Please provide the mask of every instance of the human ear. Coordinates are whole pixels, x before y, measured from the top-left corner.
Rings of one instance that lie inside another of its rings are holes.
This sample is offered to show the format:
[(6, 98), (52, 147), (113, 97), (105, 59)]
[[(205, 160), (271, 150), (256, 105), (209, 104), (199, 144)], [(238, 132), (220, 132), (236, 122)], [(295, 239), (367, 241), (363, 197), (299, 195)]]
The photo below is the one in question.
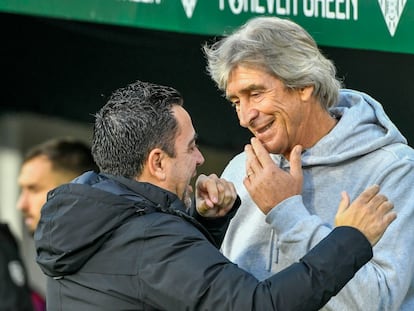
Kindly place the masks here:
[(158, 148), (156, 148), (150, 151), (147, 162), (149, 171), (152, 176), (161, 181), (164, 181), (166, 177), (165, 165), (167, 164), (165, 163), (166, 157), (166, 153), (162, 150)]
[(302, 88), (299, 89), (299, 95), (302, 101), (309, 101), (312, 96), (314, 90), (314, 86), (310, 85), (312, 86), (306, 86)]

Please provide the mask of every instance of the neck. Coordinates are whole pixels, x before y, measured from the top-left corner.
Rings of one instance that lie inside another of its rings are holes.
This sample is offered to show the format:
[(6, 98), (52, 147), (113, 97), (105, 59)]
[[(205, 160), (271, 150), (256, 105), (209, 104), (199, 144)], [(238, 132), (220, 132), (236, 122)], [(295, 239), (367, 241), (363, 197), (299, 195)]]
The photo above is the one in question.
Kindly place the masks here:
[[(330, 115), (329, 112), (324, 109), (320, 108), (307, 115), (311, 116), (302, 124), (300, 132), (301, 132), (301, 136), (297, 141), (304, 149), (308, 149), (315, 145), (318, 141), (328, 134), (335, 126), (337, 124), (338, 120)], [(290, 156), (290, 151), (283, 155), (289, 160)]]
[(336, 125), (338, 121), (337, 119), (330, 115), (328, 111), (323, 110), (320, 114), (317, 114), (312, 123), (308, 128), (311, 131), (308, 142), (303, 148), (309, 148), (316, 144), (316, 143), (330, 132)]

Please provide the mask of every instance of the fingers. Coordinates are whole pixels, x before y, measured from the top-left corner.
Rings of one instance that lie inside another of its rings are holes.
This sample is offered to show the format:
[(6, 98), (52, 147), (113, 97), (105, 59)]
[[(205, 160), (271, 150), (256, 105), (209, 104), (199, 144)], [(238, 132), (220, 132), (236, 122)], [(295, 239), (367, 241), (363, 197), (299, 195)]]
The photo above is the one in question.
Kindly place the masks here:
[(217, 182), (218, 178), (216, 174), (212, 174), (208, 177), (205, 175), (201, 174), (198, 178), (196, 182), (196, 193), (198, 197), (204, 200), (206, 205), (210, 207), (211, 207), (215, 206), (213, 205), (218, 202), (218, 199), (219, 191), (223, 189), (217, 187), (219, 187)]
[[(245, 145), (246, 158), (246, 173), (247, 177), (256, 173), (269, 166), (274, 166), (274, 162), (270, 156), (269, 152), (265, 148), (262, 144), (259, 139), (253, 137), (251, 140), (251, 144)], [(289, 161), (291, 166), (290, 173), (294, 179), (302, 184), (303, 178), (301, 158), (302, 146), (298, 145), (293, 148), (291, 152)]]
[(396, 212), (392, 211), (389, 212), (385, 215), (383, 219), (386, 225), (387, 228), (397, 217), (397, 216)]
[(265, 166), (274, 164), (268, 152), (258, 138), (254, 137), (252, 138), (251, 139), (251, 145), (254, 152), (255, 158), (256, 161), (252, 161), (252, 164), (257, 164), (260, 168)]
[(261, 168), (261, 165), (258, 160), (252, 146), (253, 145), (247, 145), (245, 146), (246, 158), (246, 176), (250, 177), (251, 174), (252, 176), (255, 172), (259, 172)]
[(249, 178), (249, 176), (261, 171), (266, 165), (274, 165), (273, 161), (270, 156), (268, 152), (261, 143), (259, 139), (254, 137), (250, 139), (252, 143), (245, 146), (246, 158), (247, 156), (246, 163), (246, 174)]
[(216, 174), (212, 174), (208, 176), (200, 175), (196, 182), (196, 194), (197, 200), (196, 205), (199, 213), (204, 216), (209, 213), (207, 216), (222, 216), (231, 209), (237, 197), (237, 193), (234, 184), (221, 178), (218, 178)]
[(380, 204), (378, 204), (378, 209), (385, 214), (386, 213), (390, 211), (394, 208), (394, 206), (391, 202), (390, 203), (384, 195), (385, 200)]
[(367, 238), (373, 247), (378, 242), (390, 224), (396, 219), (397, 215), (393, 210), (394, 206), (385, 195), (378, 193), (380, 189), (378, 185), (373, 185), (364, 191), (349, 205), (349, 199), (342, 194), (342, 199), (339, 205), (338, 211), (335, 218), (336, 227), (341, 225), (354, 227), (360, 230)]
[(377, 185), (373, 185), (369, 187), (360, 194), (354, 202), (357, 203), (361, 204), (365, 204), (369, 202), (379, 193), (380, 187)]
[(292, 149), (289, 157), (290, 165), (290, 170), (285, 170), (285, 168), (280, 168), (262, 144), (257, 138), (251, 138), (251, 145), (245, 145), (246, 163), (246, 176), (243, 181), (244, 186), (249, 193), (252, 199), (263, 213), (266, 214), (279, 203), (287, 198), (302, 193), (303, 177), (301, 159), (302, 146), (297, 146)]
[(392, 203), (388, 201), (388, 199), (385, 195), (379, 194), (378, 194), (370, 200), (370, 203), (373, 208), (381, 208), (383, 209), (389, 206), (392, 208)]
[(379, 213), (383, 214), (384, 215), (383, 220), (386, 225), (387, 226), (396, 219), (397, 215), (395, 211), (393, 211), (394, 206), (390, 201), (389, 202), (385, 196), (384, 195), (385, 199), (381, 204), (380, 203), (377, 209)]
[(384, 194), (379, 193), (380, 189), (379, 185), (372, 185), (363, 192), (361, 194), (354, 202), (357, 204), (363, 205), (367, 208), (378, 210), (378, 213), (386, 214), (393, 209), (393, 205)]
[(234, 203), (234, 199), (237, 197), (236, 190), (234, 184), (226, 181), (227, 180), (222, 179), (218, 179), (216, 182), (217, 199), (214, 203), (214, 205), (221, 206), (227, 206)]

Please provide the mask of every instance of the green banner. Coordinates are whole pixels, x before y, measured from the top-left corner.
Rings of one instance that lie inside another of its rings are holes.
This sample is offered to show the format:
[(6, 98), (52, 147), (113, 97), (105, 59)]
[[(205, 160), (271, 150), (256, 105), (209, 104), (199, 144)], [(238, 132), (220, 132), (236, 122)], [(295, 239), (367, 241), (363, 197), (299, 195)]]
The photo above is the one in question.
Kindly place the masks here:
[(151, 29), (198, 34), (209, 35), (220, 35), (237, 27), (253, 16), (266, 15), (292, 19), (307, 29), (320, 45), (408, 53), (414, 54), (414, 1), (400, 0), (0, 0), (0, 11), (14, 13), (35, 15), (58, 18), (145, 28)]

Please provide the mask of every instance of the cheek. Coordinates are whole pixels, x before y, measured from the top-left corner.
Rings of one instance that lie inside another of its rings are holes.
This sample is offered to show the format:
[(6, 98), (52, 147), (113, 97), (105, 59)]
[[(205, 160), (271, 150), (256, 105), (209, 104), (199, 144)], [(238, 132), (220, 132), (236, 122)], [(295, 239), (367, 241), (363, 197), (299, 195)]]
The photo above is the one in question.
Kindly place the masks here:
[(286, 146), (289, 142), (290, 133), (289, 129), (284, 121), (280, 121), (278, 120), (277, 124), (274, 124), (272, 129), (272, 133), (273, 133), (268, 141), (266, 141), (265, 147), (268, 152), (273, 153), (280, 153)]
[(45, 203), (46, 203), (47, 199), (47, 192), (43, 192), (45, 193), (40, 193), (33, 197), (33, 208), (40, 210)]
[(36, 204), (32, 206), (32, 213), (34, 214), (38, 214), (40, 215), (42, 207), (43, 207), (44, 203), (39, 202), (37, 203)]
[(186, 182), (188, 182), (189, 177), (193, 161), (191, 158), (186, 158), (174, 167), (173, 174), (173, 178), (172, 182), (178, 183), (177, 187), (181, 189)]

